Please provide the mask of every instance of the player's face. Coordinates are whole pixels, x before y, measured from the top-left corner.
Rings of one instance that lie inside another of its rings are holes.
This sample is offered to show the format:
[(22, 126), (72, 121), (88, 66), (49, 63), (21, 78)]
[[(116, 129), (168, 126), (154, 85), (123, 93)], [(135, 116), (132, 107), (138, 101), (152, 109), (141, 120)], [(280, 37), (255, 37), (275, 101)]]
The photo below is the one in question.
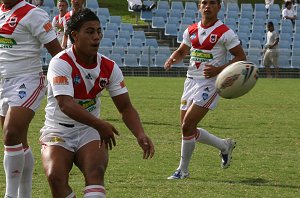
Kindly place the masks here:
[(83, 24), (79, 31), (76, 31), (72, 32), (72, 34), (74, 41), (75, 48), (80, 52), (86, 55), (87, 56), (95, 56), (98, 50), (100, 42), (102, 38), (102, 33), (100, 23), (99, 21), (88, 21)]
[(58, 2), (57, 6), (60, 12), (66, 12), (68, 7), (67, 3), (65, 2)]
[(202, 15), (202, 17), (209, 19), (213, 18), (217, 18), (217, 14), (221, 8), (220, 2), (219, 4), (217, 0), (201, 0), (199, 3), (199, 9)]

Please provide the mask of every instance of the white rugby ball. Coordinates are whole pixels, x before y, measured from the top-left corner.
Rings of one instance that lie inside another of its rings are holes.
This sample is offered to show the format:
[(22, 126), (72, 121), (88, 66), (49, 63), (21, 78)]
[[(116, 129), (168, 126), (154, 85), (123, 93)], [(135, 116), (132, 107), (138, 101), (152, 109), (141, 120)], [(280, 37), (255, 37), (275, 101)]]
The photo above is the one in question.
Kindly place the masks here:
[(221, 97), (228, 99), (238, 98), (239, 97), (245, 94), (251, 90), (254, 86), (255, 85), (258, 78), (258, 69), (256, 65), (254, 63), (246, 61), (239, 61), (227, 66), (217, 77), (215, 85), (218, 93)]

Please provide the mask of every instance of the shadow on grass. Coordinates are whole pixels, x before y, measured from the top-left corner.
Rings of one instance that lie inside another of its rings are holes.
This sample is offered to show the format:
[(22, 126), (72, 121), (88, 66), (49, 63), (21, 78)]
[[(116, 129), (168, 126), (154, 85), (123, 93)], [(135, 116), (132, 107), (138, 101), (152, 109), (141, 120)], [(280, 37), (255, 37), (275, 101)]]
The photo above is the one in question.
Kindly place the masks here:
[(268, 180), (261, 178), (248, 178), (238, 181), (221, 181), (225, 183), (236, 184), (244, 184), (252, 186), (267, 186), (274, 187), (285, 188), (300, 189), (300, 186), (293, 185), (279, 184), (273, 184), (268, 181)]

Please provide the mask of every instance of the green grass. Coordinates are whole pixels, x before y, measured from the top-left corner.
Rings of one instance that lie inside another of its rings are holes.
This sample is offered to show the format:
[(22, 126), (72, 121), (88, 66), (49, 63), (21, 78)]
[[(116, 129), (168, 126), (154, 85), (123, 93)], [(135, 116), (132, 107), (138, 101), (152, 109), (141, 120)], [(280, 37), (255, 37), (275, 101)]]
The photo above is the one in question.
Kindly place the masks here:
[[(177, 181), (171, 181), (166, 179), (177, 167), (179, 162), (181, 138), (179, 123), (179, 106), (184, 78), (163, 78), (127, 77), (126, 82), (133, 103), (140, 114), (145, 130), (151, 137), (156, 147), (156, 154), (152, 160), (142, 160), (142, 153), (135, 140), (121, 120), (107, 93), (103, 95), (102, 117), (115, 125), (121, 134), (117, 141), (117, 145), (110, 153), (110, 161), (106, 176), (106, 186), (108, 198), (130, 198), (134, 197), (153, 198), (218, 197), (287, 197), (291, 198), (300, 196), (300, 179), (299, 170), (300, 158), (299, 111), (300, 79), (260, 79), (252, 91), (240, 98), (231, 100), (221, 99), (216, 110), (209, 113), (202, 122), (200, 126), (221, 137), (233, 137), (237, 142), (237, 146), (234, 152), (231, 168), (221, 171), (219, 158), (217, 149), (201, 144), (197, 144), (190, 167), (191, 178), (185, 180)], [(35, 168), (33, 182), (33, 198), (39, 198), (51, 197), (49, 188), (41, 166), (40, 153), (40, 147), (38, 143), (39, 131), (43, 124), (44, 116), (43, 107), (38, 112), (30, 128), (30, 142), (34, 152), (35, 160)], [(82, 197), (82, 191), (84, 184), (81, 174), (75, 166), (70, 175), (70, 183), (78, 197)], [(0, 169), (0, 196), (4, 196), (5, 180), (3, 169)], [(0, 159), (3, 160), (3, 147), (0, 146)]]

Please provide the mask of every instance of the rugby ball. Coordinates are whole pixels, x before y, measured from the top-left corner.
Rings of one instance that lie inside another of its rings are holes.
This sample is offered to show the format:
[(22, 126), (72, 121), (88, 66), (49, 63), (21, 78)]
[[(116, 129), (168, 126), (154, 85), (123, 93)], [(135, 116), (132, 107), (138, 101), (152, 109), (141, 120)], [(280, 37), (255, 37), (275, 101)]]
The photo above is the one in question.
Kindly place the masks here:
[(228, 99), (238, 98), (238, 97), (242, 96), (251, 90), (254, 86), (255, 85), (258, 78), (258, 69), (256, 65), (254, 63), (246, 61), (239, 61), (227, 66), (217, 77), (215, 84), (217, 91), (218, 94), (222, 97)]

